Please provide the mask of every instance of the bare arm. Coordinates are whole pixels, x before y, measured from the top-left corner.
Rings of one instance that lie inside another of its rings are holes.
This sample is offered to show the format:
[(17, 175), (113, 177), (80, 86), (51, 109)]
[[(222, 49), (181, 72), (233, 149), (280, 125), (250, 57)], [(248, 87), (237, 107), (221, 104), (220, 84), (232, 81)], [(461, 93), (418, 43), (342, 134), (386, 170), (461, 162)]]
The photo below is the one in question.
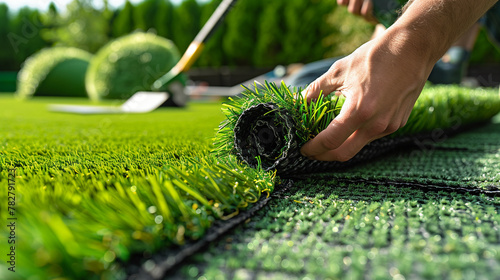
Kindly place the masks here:
[(301, 152), (312, 159), (335, 161), (345, 161), (351, 158), (369, 142), (389, 134), (404, 126), (434, 64), (457, 38), (483, 15), (498, 0), (417, 0), (405, 7), (405, 12), (383, 35), (368, 42), (347, 57), (338, 61), (324, 74), (310, 85), (306, 90), (309, 99), (317, 98), (323, 89), (323, 94), (335, 93), (346, 95), (346, 101), (340, 113), (325, 130), (302, 147)]
[(437, 61), (446, 51), (460, 36), (464, 32), (468, 29), (490, 8), (499, 0), (420, 0), (418, 1), (410, 0), (407, 5), (403, 8), (404, 13), (393, 26), (393, 28), (411, 31), (414, 37), (424, 43), (421, 50), (429, 50), (433, 56), (433, 62)]

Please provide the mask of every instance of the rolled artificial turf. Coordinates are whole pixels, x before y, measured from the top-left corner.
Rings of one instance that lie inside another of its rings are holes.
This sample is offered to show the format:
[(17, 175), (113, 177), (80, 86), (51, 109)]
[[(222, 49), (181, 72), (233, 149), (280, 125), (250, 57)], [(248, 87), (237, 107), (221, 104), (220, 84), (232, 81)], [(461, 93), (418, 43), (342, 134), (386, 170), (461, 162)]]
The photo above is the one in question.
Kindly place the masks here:
[(85, 88), (85, 75), (92, 55), (85, 51), (76, 48), (66, 47), (54, 47), (44, 49), (34, 54), (25, 61), (18, 75), (17, 90), (17, 95), (26, 98), (34, 96), (61, 96), (82, 97), (87, 96)]
[(406, 125), (393, 134), (372, 142), (364, 148), (352, 159), (346, 162), (325, 162), (310, 160), (300, 154), (300, 147), (328, 126), (342, 108), (344, 97), (332, 95), (325, 97), (321, 95), (319, 99), (308, 104), (300, 89), (293, 89), (284, 84), (279, 87), (275, 84), (267, 83), (263, 86), (257, 86), (253, 89), (246, 88), (242, 97), (226, 103), (224, 111), (228, 119), (222, 123), (215, 142), (215, 153), (221, 154), (230, 153), (238, 155), (241, 160), (254, 167), (261, 167), (265, 170), (276, 170), (277, 174), (284, 177), (305, 173), (334, 171), (336, 168), (349, 166), (355, 163), (363, 162), (400, 146), (410, 144), (416, 141), (455, 131), (470, 124), (484, 122), (500, 112), (500, 96), (495, 92), (485, 91), (481, 89), (467, 91), (456, 86), (434, 87), (424, 90), (415, 105)]
[[(101, 48), (91, 61), (85, 80), (86, 88), (91, 99), (95, 100), (104, 99), (127, 99), (133, 94), (138, 91), (150, 91), (154, 82), (160, 77), (169, 71), (176, 63), (180, 57), (179, 51), (171, 41), (162, 37), (149, 33), (138, 32), (116, 39)], [(181, 75), (172, 81), (185, 82), (185, 77)]]

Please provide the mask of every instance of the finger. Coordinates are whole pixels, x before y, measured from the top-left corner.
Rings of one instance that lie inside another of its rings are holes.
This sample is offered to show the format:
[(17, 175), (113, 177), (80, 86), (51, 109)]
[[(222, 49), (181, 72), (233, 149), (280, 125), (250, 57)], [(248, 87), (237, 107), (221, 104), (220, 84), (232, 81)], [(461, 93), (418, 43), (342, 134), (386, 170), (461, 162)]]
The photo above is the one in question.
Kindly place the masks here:
[(339, 161), (343, 162), (349, 160), (359, 153), (364, 146), (377, 139), (381, 138), (390, 134), (394, 132), (393, 128), (388, 128), (384, 131), (380, 133), (373, 132), (370, 127), (371, 125), (367, 124), (362, 127), (356, 131), (348, 138), (337, 148), (335, 149), (313, 157), (315, 160), (326, 161)]
[(344, 5), (344, 6), (348, 4), (349, 2), (349, 0), (337, 0), (337, 4), (340, 5)]
[(342, 109), (340, 114), (334, 119), (326, 129), (321, 132), (311, 140), (302, 146), (301, 151), (302, 155), (313, 158), (326, 152), (337, 148), (361, 126), (361, 123), (356, 122), (356, 118), (350, 118), (348, 112), (351, 112), (350, 108), (351, 107), (349, 100), (347, 100)]
[(338, 60), (331, 66), (329, 70), (310, 84), (305, 90), (305, 95), (308, 101), (315, 99), (319, 97), (320, 93), (323, 93), (323, 95), (328, 95), (338, 89), (342, 85), (342, 81), (340, 77), (341, 71), (340, 69), (341, 67), (339, 63), (342, 60)]
[(324, 161), (339, 161), (344, 162), (349, 160), (353, 157), (367, 144), (373, 140), (367, 136), (359, 130), (351, 135), (348, 139), (337, 148), (318, 155), (311, 157), (315, 160)]
[(366, 21), (376, 23), (379, 21), (374, 17), (373, 12), (373, 4), (372, 0), (365, 0), (363, 3), (361, 10), (361, 14), (365, 19)]
[(364, 0), (360, 12), (361, 10), (361, 15), (366, 16), (370, 15), (372, 14), (373, 4), (371, 0)]
[(356, 15), (361, 15), (361, 8), (363, 4), (364, 0), (351, 0), (353, 1), (349, 1), (348, 7), (348, 11), (353, 14)]

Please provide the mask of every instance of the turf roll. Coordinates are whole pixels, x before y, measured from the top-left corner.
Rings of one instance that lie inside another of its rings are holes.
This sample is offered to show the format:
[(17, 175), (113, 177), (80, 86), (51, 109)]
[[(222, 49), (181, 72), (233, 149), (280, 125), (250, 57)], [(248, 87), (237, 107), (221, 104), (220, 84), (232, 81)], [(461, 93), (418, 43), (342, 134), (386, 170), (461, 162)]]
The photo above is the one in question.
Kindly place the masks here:
[(85, 88), (85, 75), (92, 55), (85, 51), (76, 48), (66, 47), (55, 47), (53, 48), (47, 48), (40, 51), (28, 58), (24, 63), (18, 75), (17, 91), (17, 95), (26, 98), (34, 96), (66, 96), (83, 97), (87, 96)]
[(293, 89), (282, 83), (280, 87), (272, 83), (267, 83), (263, 86), (257, 86), (253, 89), (245, 88), (241, 98), (229, 101), (223, 110), (227, 118), (221, 125), (215, 141), (215, 153), (232, 153), (252, 167), (260, 167), (266, 171), (274, 170), (283, 178), (305, 173), (332, 171), (340, 167), (345, 167), (368, 160), (401, 146), (413, 144), (424, 139), (434, 139), (457, 131), (466, 126), (488, 120), (500, 111), (500, 96), (494, 91), (465, 89), (454, 86), (438, 86), (425, 88), (415, 105), (406, 126), (391, 135), (372, 142), (364, 148), (353, 158), (346, 162), (326, 162), (310, 160), (300, 154), (300, 147), (324, 129), (340, 113), (345, 97), (329, 96), (322, 96), (315, 102), (308, 103), (299, 90)]
[(257, 166), (259, 158), (255, 157), (256, 154), (261, 155), (260, 162), (265, 169), (272, 169), (277, 167), (285, 160), (284, 165), (288, 164), (287, 159), (290, 157), (288, 153), (297, 149), (298, 140), (295, 134), (295, 122), (291, 115), (284, 110), (280, 110), (276, 104), (272, 103), (261, 103), (250, 107), (244, 111), (238, 120), (234, 130), (235, 138), (235, 147), (239, 156), (252, 166)]
[[(85, 80), (87, 90), (91, 99), (95, 100), (106, 99), (126, 99), (138, 91), (150, 91), (153, 82), (169, 71), (176, 63), (180, 58), (179, 52), (175, 45), (169, 40), (159, 36), (149, 33), (138, 32), (117, 39), (109, 43), (100, 50), (91, 61)], [(174, 79), (172, 84), (179, 85), (183, 88), (186, 80), (185, 76), (181, 75)], [(169, 91), (168, 86), (162, 90)]]

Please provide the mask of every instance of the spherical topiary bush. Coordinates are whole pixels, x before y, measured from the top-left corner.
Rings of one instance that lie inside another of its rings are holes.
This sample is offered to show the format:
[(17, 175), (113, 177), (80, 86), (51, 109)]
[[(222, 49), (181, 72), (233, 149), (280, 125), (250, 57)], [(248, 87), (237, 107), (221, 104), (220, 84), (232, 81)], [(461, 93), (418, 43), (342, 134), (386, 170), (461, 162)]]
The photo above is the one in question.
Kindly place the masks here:
[(169, 40), (153, 34), (147, 33), (134, 33), (129, 35), (119, 38), (109, 43), (100, 50), (91, 61), (86, 77), (86, 88), (90, 97), (95, 100), (102, 99), (125, 99), (131, 96), (135, 92), (144, 90), (149, 92), (154, 81), (170, 70), (180, 58), (179, 52), (174, 44)]
[(55, 47), (41, 50), (30, 57), (25, 61), (18, 75), (17, 94), (22, 97), (41, 96), (87, 96), (85, 88), (85, 74), (89, 65), (92, 55), (85, 51), (76, 48), (66, 47)]

